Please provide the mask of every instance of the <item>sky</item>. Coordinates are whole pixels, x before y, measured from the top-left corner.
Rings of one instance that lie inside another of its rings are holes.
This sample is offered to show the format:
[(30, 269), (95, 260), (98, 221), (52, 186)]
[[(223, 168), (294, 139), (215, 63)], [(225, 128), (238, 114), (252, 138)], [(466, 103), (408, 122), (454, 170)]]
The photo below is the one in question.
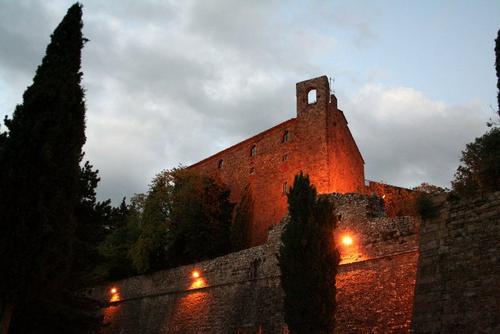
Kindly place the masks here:
[[(500, 0), (457, 1), (283, 1), (187, 0), (177, 1), (155, 0), (83, 1), (84, 36), (90, 40), (84, 47), (82, 60), (83, 84), (86, 91), (87, 123), (86, 158), (98, 169), (101, 180), (98, 190), (99, 199), (111, 198), (116, 205), (123, 197), (147, 191), (149, 182), (161, 170), (193, 163), (290, 118), (295, 117), (295, 83), (322, 75), (334, 78), (333, 88), (365, 161), (365, 178), (406, 187), (413, 187), (423, 182), (449, 187), (465, 145), (487, 131), (486, 123), (497, 108), (494, 41), (500, 28)], [(0, 117), (11, 116), (42, 59), (51, 34), (73, 2), (60, 0), (0, 0)]]

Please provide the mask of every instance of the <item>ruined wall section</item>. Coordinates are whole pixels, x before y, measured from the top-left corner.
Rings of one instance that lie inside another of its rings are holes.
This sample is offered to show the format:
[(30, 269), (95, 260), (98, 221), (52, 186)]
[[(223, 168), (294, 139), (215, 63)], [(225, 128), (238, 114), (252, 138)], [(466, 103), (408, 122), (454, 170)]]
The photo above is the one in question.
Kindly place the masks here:
[[(337, 245), (339, 245), (343, 263), (358, 262), (385, 256), (389, 254), (394, 254), (417, 251), (418, 245), (418, 232), (421, 218), (415, 216), (385, 217), (384, 202), (378, 196), (351, 193), (353, 194), (333, 194), (325, 195), (335, 203), (335, 207), (339, 220), (335, 235)], [(342, 247), (342, 239), (345, 235), (352, 238), (353, 244), (348, 247)]]
[(395, 186), (379, 182), (369, 181), (364, 190), (366, 194), (376, 195), (380, 197), (384, 200), (384, 204), (386, 215), (390, 217), (403, 216), (414, 216), (418, 215), (416, 203), (418, 192), (405, 188)]
[(413, 329), (415, 333), (500, 333), (500, 306), (499, 302), (500, 288), (500, 191), (489, 195), (454, 204), (443, 201), (439, 215), (435, 218), (423, 221), (420, 232), (420, 254), (414, 304)]

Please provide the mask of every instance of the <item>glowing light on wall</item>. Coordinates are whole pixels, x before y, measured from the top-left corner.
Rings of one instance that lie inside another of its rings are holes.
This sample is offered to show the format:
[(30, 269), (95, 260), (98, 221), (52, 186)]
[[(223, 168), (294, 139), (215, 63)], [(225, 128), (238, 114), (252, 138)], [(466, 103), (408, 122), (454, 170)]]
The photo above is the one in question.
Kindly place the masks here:
[(194, 279), (190, 286), (190, 289), (195, 289), (202, 288), (206, 286), (206, 282), (202, 276), (201, 278), (201, 274), (200, 271), (196, 270), (193, 270), (191, 274), (191, 277)]
[(351, 236), (347, 235), (344, 235), (341, 240), (343, 245), (348, 246), (352, 245), (353, 244), (353, 240)]
[(198, 278), (190, 285), (190, 289), (197, 289), (201, 288), (206, 287), (206, 283), (204, 279), (202, 278)]
[(116, 287), (112, 287), (110, 290), (111, 297), (110, 298), (110, 302), (117, 302), (121, 300), (121, 298), (117, 288)]

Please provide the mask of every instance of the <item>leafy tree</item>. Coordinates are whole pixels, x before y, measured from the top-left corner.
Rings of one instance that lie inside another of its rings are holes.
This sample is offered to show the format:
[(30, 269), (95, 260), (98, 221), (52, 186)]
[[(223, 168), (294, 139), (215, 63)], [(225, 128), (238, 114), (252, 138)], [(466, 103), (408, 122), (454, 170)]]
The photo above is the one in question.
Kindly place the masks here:
[(452, 186), (455, 193), (462, 197), (467, 197), (479, 193), (485, 193), (500, 190), (500, 128), (496, 127), (491, 129), (481, 137), (475, 139), (475, 141), (466, 145), (466, 149), (462, 153), (461, 161), (463, 164), (458, 167)]
[(254, 203), (250, 186), (248, 184), (244, 190), (240, 201), (236, 208), (235, 216), (233, 222), (231, 226), (231, 236), (232, 250), (237, 251), (242, 250), (251, 247), (251, 225), (253, 217), (253, 207)]
[(229, 200), (230, 191), (227, 187), (212, 178), (199, 175), (187, 169), (175, 170), (174, 176), (175, 182), (173, 193), (171, 211), (171, 229), (172, 237), (168, 251), (168, 263), (173, 266), (196, 262), (225, 254), (230, 251), (230, 231), (232, 211), (234, 206)]
[(39, 300), (57, 295), (70, 274), (76, 226), (75, 211), (80, 199), (80, 169), (79, 164), (82, 154), (82, 147), (85, 142), (85, 115), (84, 92), (81, 86), (81, 53), (85, 40), (82, 35), (82, 5), (76, 4), (71, 7), (53, 34), (41, 64), (37, 70), (32, 84), (23, 94), (23, 104), (17, 106), (11, 119), (4, 120), (9, 133), (2, 136), (2, 146), (0, 178), (0, 211), (2, 215), (0, 226), (0, 294), (6, 312), (2, 312), (2, 327), (7, 329), (11, 310), (32, 300)]
[(142, 273), (161, 269), (166, 267), (166, 253), (169, 242), (170, 230), (170, 215), (172, 199), (172, 173), (166, 172), (160, 172), (153, 180), (146, 198), (144, 202), (144, 208), (141, 216), (140, 233), (138, 238), (130, 251), (130, 255), (134, 266), (138, 273)]
[(318, 200), (315, 187), (310, 184), (309, 177), (301, 173), (295, 177), (294, 184), (288, 195), (289, 214), (290, 219), (283, 233), (279, 257), (279, 264), (281, 271), (281, 281), (284, 292), (284, 307), (285, 319), (291, 334), (320, 333), (331, 333), (334, 328), (334, 316), (336, 305), (335, 297), (336, 293), (335, 281), (339, 260), (339, 255), (334, 243), (333, 232), (336, 222), (332, 203), (321, 196)]
[(99, 253), (104, 259), (100, 265), (96, 268), (97, 276), (104, 280), (116, 280), (131, 276), (138, 273), (133, 265), (130, 253), (133, 246), (139, 237), (143, 209), (146, 195), (142, 194), (136, 194), (131, 200), (130, 204), (127, 206), (124, 199), (113, 218), (110, 227), (110, 232), (99, 246)]

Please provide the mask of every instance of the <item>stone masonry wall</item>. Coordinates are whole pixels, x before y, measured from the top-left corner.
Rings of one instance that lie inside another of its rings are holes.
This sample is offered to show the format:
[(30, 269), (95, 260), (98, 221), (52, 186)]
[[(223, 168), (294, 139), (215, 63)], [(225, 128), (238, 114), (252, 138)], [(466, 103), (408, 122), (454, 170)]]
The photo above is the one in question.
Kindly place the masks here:
[(383, 198), (386, 215), (390, 217), (401, 216), (414, 216), (418, 215), (416, 203), (417, 196), (417, 192), (412, 190), (387, 184), (373, 181), (369, 181), (364, 191), (368, 194), (375, 195)]
[[(93, 289), (92, 297), (108, 304), (104, 309), (105, 321), (110, 324), (103, 333), (242, 333), (286, 333), (282, 309), (283, 292), (280, 285), (280, 274), (276, 256), (279, 250), (283, 223), (272, 228), (266, 244), (204, 262), (130, 278)], [(354, 238), (354, 244), (347, 246), (338, 244), (342, 259), (337, 278), (337, 333), (404, 333), (409, 331), (417, 260), (416, 233), (417, 220), (408, 217), (386, 218), (380, 210), (380, 202), (368, 196), (351, 194), (345, 195), (334, 194), (330, 197), (337, 205), (337, 214), (343, 217), (339, 225), (339, 230), (350, 231)], [(194, 270), (200, 273), (199, 279), (191, 277)], [(109, 293), (113, 287), (117, 289), (115, 294)]]
[(412, 328), (415, 333), (500, 333), (500, 191), (489, 195), (454, 204), (443, 202), (438, 217), (422, 222), (420, 233), (420, 255), (414, 303), (414, 311)]
[(416, 264), (418, 256), (418, 251), (411, 251), (364, 261), (341, 265), (336, 284), (338, 289), (337, 296), (336, 328), (335, 333), (409, 333), (410, 329), (416, 272)]
[[(393, 254), (415, 251), (418, 247), (418, 230), (420, 221), (417, 217), (409, 216), (385, 217), (384, 202), (378, 196), (350, 193), (352, 194), (331, 194), (327, 195), (334, 203), (339, 220), (335, 235), (343, 263), (363, 261)], [(347, 248), (342, 242), (343, 236), (349, 236), (354, 242)]]
[[(268, 243), (211, 260), (195, 264), (157, 272), (149, 275), (138, 276), (111, 283), (94, 289), (91, 296), (97, 300), (108, 303), (104, 310), (105, 322), (109, 324), (102, 333), (138, 334), (176, 333), (256, 333), (260, 330), (265, 333), (281, 333), (283, 325), (282, 304), (282, 293), (276, 256), (279, 247), (282, 224), (270, 231)], [(194, 270), (200, 273), (200, 278), (191, 277)], [(110, 293), (112, 288), (117, 289), (116, 294)]]

